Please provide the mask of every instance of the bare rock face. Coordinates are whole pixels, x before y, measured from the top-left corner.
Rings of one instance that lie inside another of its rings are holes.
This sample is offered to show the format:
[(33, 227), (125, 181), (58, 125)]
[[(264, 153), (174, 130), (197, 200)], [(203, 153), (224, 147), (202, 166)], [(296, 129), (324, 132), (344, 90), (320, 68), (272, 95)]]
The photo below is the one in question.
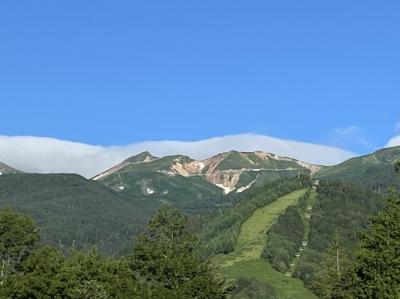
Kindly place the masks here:
[[(309, 170), (312, 175), (321, 169), (321, 166), (306, 163), (293, 159), (259, 151), (255, 152), (246, 153), (234, 152), (230, 152), (219, 154), (208, 159), (199, 161), (193, 160), (186, 163), (178, 160), (168, 169), (168, 173), (185, 176), (193, 176), (197, 175), (204, 176), (205, 179), (215, 185), (223, 189), (225, 194), (229, 193), (237, 189), (237, 192), (241, 192), (249, 188), (254, 182), (248, 185), (237, 188), (241, 175), (245, 172), (257, 172), (265, 170), (272, 171), (296, 170), (295, 166), (299, 168), (304, 168)], [(293, 164), (295, 165), (290, 167), (272, 167), (266, 168), (271, 161), (275, 162), (274, 164), (279, 164), (279, 161)], [(231, 158), (232, 154), (235, 156), (231, 160), (232, 168), (225, 169), (228, 164), (221, 167), (221, 164)], [(250, 168), (244, 167), (246, 166), (250, 166)]]

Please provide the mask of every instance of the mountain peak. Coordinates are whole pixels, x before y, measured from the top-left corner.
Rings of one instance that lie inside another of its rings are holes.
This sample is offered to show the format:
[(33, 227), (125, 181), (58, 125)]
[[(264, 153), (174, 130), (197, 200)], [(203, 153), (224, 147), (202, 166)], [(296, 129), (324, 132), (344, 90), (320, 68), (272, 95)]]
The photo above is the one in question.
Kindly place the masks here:
[(148, 162), (157, 159), (157, 157), (153, 156), (149, 151), (145, 151), (140, 153), (125, 160), (124, 162), (129, 163), (133, 163)]
[(146, 151), (144, 151), (123, 161), (123, 162), (99, 174), (92, 178), (94, 180), (99, 180), (109, 176), (123, 168), (128, 165), (133, 164), (145, 163), (153, 161), (158, 159), (159, 158), (153, 156), (150, 152)]

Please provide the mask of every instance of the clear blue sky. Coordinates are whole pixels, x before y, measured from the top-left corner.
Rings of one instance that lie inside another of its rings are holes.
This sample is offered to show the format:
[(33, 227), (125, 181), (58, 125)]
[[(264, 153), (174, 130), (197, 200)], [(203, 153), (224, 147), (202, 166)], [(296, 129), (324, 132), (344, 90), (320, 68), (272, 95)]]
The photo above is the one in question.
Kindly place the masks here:
[(194, 140), (223, 135), (250, 132), (297, 140), (336, 145), (361, 153), (383, 145), (393, 136), (396, 122), (400, 121), (400, 1), (297, 1), (233, 1), (229, 0), (175, 1), (24, 1), (0, 1), (0, 134), (45, 136), (102, 145), (123, 144), (139, 141), (167, 139)]

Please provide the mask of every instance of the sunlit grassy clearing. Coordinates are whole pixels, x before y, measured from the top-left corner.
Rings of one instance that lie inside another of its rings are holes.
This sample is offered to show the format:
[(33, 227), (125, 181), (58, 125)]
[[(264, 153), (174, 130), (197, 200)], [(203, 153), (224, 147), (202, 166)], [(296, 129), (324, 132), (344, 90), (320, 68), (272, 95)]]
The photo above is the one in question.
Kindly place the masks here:
[(274, 288), (280, 299), (312, 299), (316, 298), (311, 292), (303, 286), (303, 281), (290, 277), (288, 277), (272, 268), (270, 264), (265, 260), (261, 258), (260, 258), (238, 262), (231, 266), (227, 267), (221, 267), (220, 270), (223, 276), (229, 279), (237, 279), (241, 277), (253, 278), (263, 282), (267, 282)]

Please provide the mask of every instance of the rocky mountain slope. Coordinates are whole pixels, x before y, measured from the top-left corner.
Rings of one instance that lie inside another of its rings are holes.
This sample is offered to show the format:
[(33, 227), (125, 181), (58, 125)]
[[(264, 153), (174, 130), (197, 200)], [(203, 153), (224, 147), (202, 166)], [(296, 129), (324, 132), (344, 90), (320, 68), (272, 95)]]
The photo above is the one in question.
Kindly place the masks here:
[(204, 160), (195, 160), (183, 155), (170, 156), (159, 158), (153, 156), (147, 151), (128, 159), (108, 170), (94, 177), (93, 180), (102, 182), (117, 192), (130, 198), (153, 199), (164, 203), (170, 202), (186, 210), (207, 210), (216, 206), (230, 204), (227, 198), (235, 196), (243, 192), (280, 178), (293, 177), (299, 174), (313, 174), (320, 170), (321, 166), (309, 164), (293, 159), (259, 151), (255, 152), (245, 152), (229, 151)]
[(20, 171), (13, 168), (1, 162), (0, 163), (0, 175), (11, 173), (20, 173)]

